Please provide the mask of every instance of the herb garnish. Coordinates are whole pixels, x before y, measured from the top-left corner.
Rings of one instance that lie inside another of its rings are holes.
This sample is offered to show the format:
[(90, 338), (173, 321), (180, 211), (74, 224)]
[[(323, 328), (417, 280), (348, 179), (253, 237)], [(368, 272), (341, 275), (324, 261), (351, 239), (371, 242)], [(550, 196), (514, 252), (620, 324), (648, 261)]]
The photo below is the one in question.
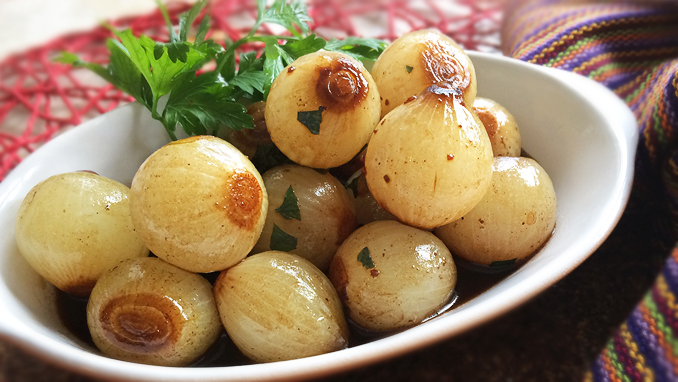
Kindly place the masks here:
[(297, 114), (297, 120), (305, 126), (312, 134), (317, 135), (319, 134), (320, 126), (322, 122), (322, 112), (327, 108), (323, 106), (319, 106), (318, 110), (306, 111), (299, 111)]
[[(118, 31), (109, 26), (116, 38), (106, 41), (111, 56), (108, 66), (85, 62), (72, 53), (64, 52), (55, 61), (91, 70), (121, 90), (132, 96), (151, 111), (152, 117), (163, 124), (169, 136), (175, 141), (177, 124), (189, 135), (216, 134), (223, 125), (236, 130), (253, 128), (253, 118), (246, 113), (246, 105), (266, 99), (271, 83), (285, 67), (301, 56), (322, 49), (340, 51), (361, 60), (376, 60), (387, 44), (380, 40), (351, 37), (343, 40), (332, 39), (327, 41), (310, 33), (310, 18), (302, 0), (276, 0), (266, 9), (266, 0), (257, 0), (258, 16), (249, 34), (234, 42), (227, 40), (224, 46), (206, 38), (211, 18), (204, 16), (198, 27), (193, 42), (187, 41), (191, 27), (209, 1), (200, 0), (186, 13), (180, 16), (178, 30), (172, 25), (166, 8), (158, 0), (158, 4), (167, 23), (170, 34), (169, 42), (157, 42), (144, 35), (136, 38), (130, 30)], [(264, 23), (283, 25), (289, 34), (283, 36), (255, 35)], [(245, 44), (263, 42), (263, 55), (254, 51), (241, 53), (236, 65), (236, 50)], [(215, 69), (197, 74), (211, 60), (217, 61)], [(161, 98), (168, 100), (163, 109)]]
[(288, 234), (274, 224), (273, 227), (271, 236), (270, 245), (271, 250), (275, 250), (288, 252), (293, 250), (297, 248), (297, 238), (293, 236)]
[(409, 73), (411, 73), (413, 69), (413, 67), (408, 65), (406, 67), (406, 71)]
[(375, 268), (375, 264), (374, 264), (369, 250), (367, 246), (360, 251), (360, 252), (357, 257), (357, 260), (361, 262), (363, 266), (367, 269)]
[(292, 186), (290, 186), (287, 190), (282, 203), (275, 211), (279, 213), (284, 219), (288, 220), (295, 219), (301, 221), (300, 210), (298, 204), (298, 200), (294, 193)]

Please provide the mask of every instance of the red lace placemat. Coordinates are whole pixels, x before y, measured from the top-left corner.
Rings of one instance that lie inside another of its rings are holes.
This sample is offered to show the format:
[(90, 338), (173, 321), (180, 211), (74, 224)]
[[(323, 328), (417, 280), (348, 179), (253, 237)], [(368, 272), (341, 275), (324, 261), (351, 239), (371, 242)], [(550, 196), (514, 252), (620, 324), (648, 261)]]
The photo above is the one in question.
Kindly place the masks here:
[[(55, 63), (51, 60), (61, 51), (74, 52), (88, 61), (107, 63), (107, 52), (105, 41), (112, 34), (105, 28), (99, 27), (90, 31), (65, 36), (21, 54), (14, 55), (0, 62), (0, 180), (26, 156), (60, 132), (113, 109), (132, 100), (87, 71)], [(436, 28), (451, 36), (467, 49), (499, 51), (499, 28), (503, 0), (416, 1), (412, 0), (378, 1), (344, 0), (309, 0), (308, 5), (310, 14), (315, 22), (312, 28), (321, 35), (336, 37), (351, 35), (375, 37), (391, 40), (412, 29)], [(211, 3), (212, 26), (211, 37), (221, 42), (227, 36), (234, 40), (249, 29), (256, 13), (254, 0), (216, 0)], [(147, 15), (113, 21), (112, 25), (121, 28), (130, 28), (137, 34), (145, 34), (157, 40), (168, 38), (165, 23), (159, 11)], [(170, 5), (170, 13), (175, 16), (189, 8), (186, 4)]]

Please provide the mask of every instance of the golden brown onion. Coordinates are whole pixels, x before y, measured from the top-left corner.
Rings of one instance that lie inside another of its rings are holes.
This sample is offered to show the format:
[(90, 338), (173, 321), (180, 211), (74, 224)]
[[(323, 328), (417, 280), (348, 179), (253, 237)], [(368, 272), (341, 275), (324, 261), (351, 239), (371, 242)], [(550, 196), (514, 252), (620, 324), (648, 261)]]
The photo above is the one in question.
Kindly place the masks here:
[(306, 357), (340, 350), (347, 347), (349, 334), (339, 299), (332, 285), (325, 275), (308, 261), (298, 256), (278, 251), (270, 251), (248, 257), (244, 261), (222, 273), (214, 286), (214, 292), (222, 322), (232, 340), (245, 355), (257, 362), (272, 362)]
[(335, 167), (347, 162), (356, 155), (367, 142), (380, 117), (379, 93), (371, 76), (360, 62), (343, 53), (320, 51), (301, 57), (288, 66), (274, 81), (267, 99), (265, 114), (266, 122), (272, 140), (281, 151), (294, 162), (314, 168), (326, 168)]
[[(289, 251), (310, 261), (323, 271), (327, 269), (338, 247), (356, 228), (356, 217), (346, 189), (341, 183), (328, 173), (323, 174), (313, 169), (296, 165), (283, 165), (271, 169), (262, 176), (269, 198), (269, 206), (265, 224), (258, 242), (254, 248), (255, 253), (279, 248), (272, 236), (274, 225), (286, 233), (297, 239), (296, 248)], [(296, 199), (300, 220), (279, 212), (290, 186), (294, 195), (290, 200)]]
[(432, 86), (388, 114), (379, 125), (368, 145), (365, 164), (367, 184), (378, 204), (406, 224), (429, 229), (454, 221), (472, 209), (483, 196), (489, 186), (492, 173), (492, 148), (486, 132), (478, 118), (460, 103), (458, 89), (441, 84)]
[(475, 71), (473, 64), (461, 47), (450, 38), (436, 31), (428, 30), (421, 30), (408, 33), (395, 40), (380, 56), (376, 61), (371, 71), (373, 77), (378, 87), (382, 102), (381, 114), (382, 118), (392, 110), (402, 104), (410, 97), (417, 94), (432, 85), (441, 82), (446, 82), (450, 83), (462, 91), (463, 104), (470, 109), (476, 96), (477, 86)]
[(487, 132), (491, 142), (494, 156), (501, 156), (518, 157), (521, 153), (521, 138), (519, 130), (514, 117), (506, 108), (494, 101), (486, 98), (477, 97), (473, 105), (473, 110), (483, 124)]
[(94, 343), (105, 355), (118, 359), (142, 363), (167, 366), (184, 366), (202, 355), (217, 338), (222, 329), (209, 282), (199, 275), (182, 270), (155, 258), (144, 258), (125, 261), (104, 274), (93, 289), (87, 308), (88, 324)]
[(35, 186), (26, 196), (17, 213), (15, 238), (20, 252), (27, 261), (40, 275), (63, 291), (80, 296), (87, 296), (102, 273), (122, 260), (130, 258), (148, 256), (149, 251), (132, 224), (128, 197), (129, 189), (120, 183), (92, 173), (84, 172), (73, 172), (53, 176)]
[(412, 326), (437, 313), (452, 297), (457, 277), (456, 267), (449, 251), (441, 241), (429, 232), (410, 227), (394, 221), (378, 221), (359, 228), (342, 244), (330, 266), (329, 276), (348, 312), (349, 317), (361, 327), (375, 331), (385, 331)]
[(215, 137), (198, 136), (180, 140), (164, 146), (149, 157), (141, 166), (134, 178), (131, 189), (131, 211), (135, 227), (153, 253), (169, 263), (193, 272), (210, 272), (222, 270), (231, 266), (243, 259), (256, 243), (263, 226), (268, 204), (267, 195), (259, 173), (243, 154), (227, 142)]
[(520, 260), (532, 254), (550, 237), (556, 223), (556, 196), (550, 177), (537, 162), (530, 158), (495, 157), (491, 188), (477, 206), (459, 220), (436, 229), (435, 234), (442, 239), (454, 254), (477, 264), (490, 265), (494, 262)]

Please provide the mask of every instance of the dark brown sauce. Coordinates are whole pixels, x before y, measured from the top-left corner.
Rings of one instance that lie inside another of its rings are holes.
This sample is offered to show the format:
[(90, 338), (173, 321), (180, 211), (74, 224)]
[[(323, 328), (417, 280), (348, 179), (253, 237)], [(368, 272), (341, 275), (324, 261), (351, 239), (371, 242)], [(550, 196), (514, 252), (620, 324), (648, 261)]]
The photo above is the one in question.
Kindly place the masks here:
[[(510, 275), (524, 263), (518, 264), (513, 268), (499, 273), (483, 273), (468, 269), (456, 259), (458, 276), (455, 292), (456, 301), (446, 310), (439, 312), (442, 314), (451, 311), (487, 291)], [(77, 338), (85, 343), (95, 347), (88, 329), (86, 313), (87, 299), (71, 295), (57, 290), (56, 302), (59, 316), (66, 329)], [(193, 367), (217, 367), (246, 365), (254, 363), (239, 351), (224, 330), (218, 340), (210, 347), (206, 353), (189, 366)], [(351, 324), (351, 336), (349, 342), (349, 347), (354, 347), (390, 336), (407, 329), (382, 333), (369, 332), (358, 328), (355, 324)], [(219, 272), (202, 275), (212, 283)]]

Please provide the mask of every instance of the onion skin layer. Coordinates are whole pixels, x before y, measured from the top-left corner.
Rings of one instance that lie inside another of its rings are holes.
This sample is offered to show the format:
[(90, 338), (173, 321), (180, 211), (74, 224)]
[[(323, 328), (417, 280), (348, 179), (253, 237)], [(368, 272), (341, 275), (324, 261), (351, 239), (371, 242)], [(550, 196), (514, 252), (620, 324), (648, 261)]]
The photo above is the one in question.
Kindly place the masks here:
[(444, 226), (435, 229), (434, 233), (446, 244), (455, 255), (477, 264), (489, 265), (493, 262), (524, 259), (539, 249), (550, 238), (556, 223), (556, 194), (552, 183), (547, 173), (537, 162), (530, 158), (498, 157), (494, 159), (492, 182), (491, 187), (478, 205), (461, 219)]
[[(388, 331), (412, 326), (437, 313), (452, 297), (457, 278), (456, 267), (451, 254), (442, 241), (429, 232), (410, 227), (394, 221), (378, 221), (364, 226), (355, 231), (340, 247), (330, 267), (329, 276), (348, 312), (349, 317), (358, 325), (371, 331)], [(368, 248), (374, 267), (369, 267), (360, 257), (364, 248)]]
[(365, 162), (367, 184), (378, 204), (405, 223), (419, 228), (430, 229), (452, 222), (470, 211), (481, 199), (489, 187), (492, 174), (492, 148), (486, 131), (477, 116), (460, 104), (460, 90), (446, 83), (432, 86), (388, 114), (377, 127), (368, 145)]
[(394, 109), (402, 104), (410, 97), (419, 93), (430, 86), (440, 82), (448, 82), (453, 84), (463, 92), (462, 101), (464, 106), (471, 108), (475, 99), (477, 91), (477, 81), (474, 67), (470, 59), (459, 45), (450, 38), (437, 31), (429, 30), (421, 30), (405, 34), (389, 45), (376, 61), (371, 71), (373, 77), (379, 89), (382, 104), (381, 113), (382, 118)]
[(239, 264), (221, 273), (214, 287), (214, 293), (222, 322), (233, 342), (248, 357), (257, 362), (270, 362), (302, 358), (347, 348), (349, 332), (336, 291), (325, 275), (308, 261), (298, 256), (278, 251), (270, 251), (250, 256)]
[[(282, 165), (269, 170), (262, 176), (269, 198), (269, 207), (265, 224), (258, 242), (252, 250), (256, 253), (271, 250), (270, 240), (274, 224), (288, 234), (297, 238), (297, 248), (289, 252), (300, 256), (310, 261), (322, 271), (326, 271), (339, 246), (357, 227), (356, 216), (348, 194), (343, 185), (329, 173), (322, 174), (313, 169), (296, 165)], [(301, 220), (283, 218), (276, 210), (283, 203), (284, 197), (289, 187), (292, 188), (297, 199)]]
[[(272, 140), (281, 151), (290, 159), (299, 164), (315, 168), (328, 168), (340, 166), (353, 158), (368, 141), (375, 125), (379, 122), (381, 109), (377, 87), (372, 77), (362, 64), (349, 56), (339, 52), (318, 51), (301, 57), (288, 66), (273, 82), (266, 104), (265, 114), (266, 124)], [(298, 120), (298, 112), (317, 111), (324, 108), (318, 134), (314, 134)]]
[(152, 252), (160, 258), (183, 269), (193, 272), (210, 272), (223, 270), (242, 260), (254, 246), (263, 227), (268, 204), (268, 197), (260, 175), (250, 161), (239, 151), (226, 141), (210, 136), (196, 136), (170, 143), (152, 154), (141, 166), (134, 178), (131, 189), (131, 213), (135, 226)]
[(53, 176), (35, 186), (27, 195), (21, 205), (17, 214), (15, 238), (20, 252), (26, 260), (41, 276), (64, 292), (79, 296), (87, 296), (102, 273), (119, 262), (129, 258), (148, 256), (149, 252), (139, 234), (135, 231), (130, 214), (129, 189), (120, 183), (92, 173), (84, 172), (72, 172)]
[(147, 258), (126, 261), (113, 268), (101, 277), (94, 288), (87, 307), (88, 324), (93, 341), (105, 355), (122, 360), (164, 366), (184, 366), (201, 356), (218, 337), (222, 329), (209, 282), (199, 275), (182, 270), (156, 258)]

